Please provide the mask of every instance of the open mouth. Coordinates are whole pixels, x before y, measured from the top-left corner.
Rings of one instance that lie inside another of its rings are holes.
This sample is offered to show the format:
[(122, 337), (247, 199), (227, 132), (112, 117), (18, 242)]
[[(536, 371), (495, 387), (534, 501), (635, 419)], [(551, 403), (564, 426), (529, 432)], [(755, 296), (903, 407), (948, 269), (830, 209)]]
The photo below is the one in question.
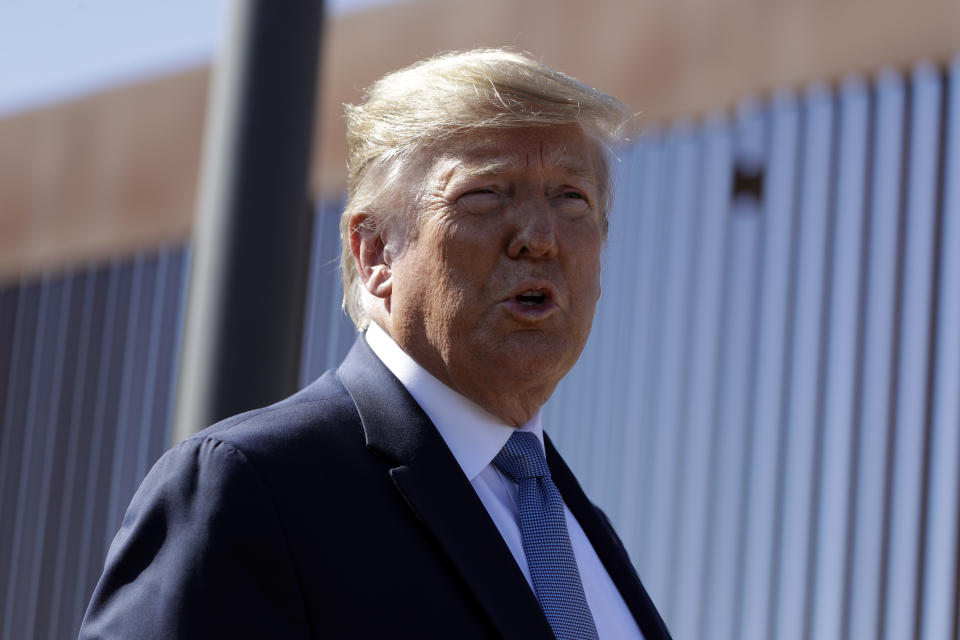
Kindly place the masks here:
[(514, 299), (520, 304), (526, 306), (535, 306), (541, 304), (547, 300), (547, 295), (539, 291), (529, 290), (516, 295)]
[(529, 322), (538, 323), (546, 319), (559, 310), (557, 301), (558, 295), (552, 283), (541, 281), (529, 281), (519, 284), (503, 302), (506, 308), (513, 318), (523, 322)]

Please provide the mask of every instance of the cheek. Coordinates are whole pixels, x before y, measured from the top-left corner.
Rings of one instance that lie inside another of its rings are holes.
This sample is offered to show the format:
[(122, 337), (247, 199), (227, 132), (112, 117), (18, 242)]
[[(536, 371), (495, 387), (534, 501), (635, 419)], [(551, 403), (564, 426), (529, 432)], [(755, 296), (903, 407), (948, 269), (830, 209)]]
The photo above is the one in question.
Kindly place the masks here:
[(479, 234), (461, 234), (444, 244), (444, 250), (446, 271), (445, 276), (454, 286), (476, 293), (496, 283), (492, 282), (498, 274), (497, 266), (500, 261), (500, 243), (492, 236)]
[(583, 288), (585, 294), (592, 292), (592, 298), (594, 302), (599, 298), (601, 283), (602, 261), (602, 247), (599, 243), (588, 243), (577, 251), (576, 267), (579, 282)]
[(599, 266), (592, 261), (581, 265), (581, 269), (576, 280), (571, 286), (576, 289), (579, 307), (577, 314), (581, 321), (591, 323), (601, 294), (601, 279)]

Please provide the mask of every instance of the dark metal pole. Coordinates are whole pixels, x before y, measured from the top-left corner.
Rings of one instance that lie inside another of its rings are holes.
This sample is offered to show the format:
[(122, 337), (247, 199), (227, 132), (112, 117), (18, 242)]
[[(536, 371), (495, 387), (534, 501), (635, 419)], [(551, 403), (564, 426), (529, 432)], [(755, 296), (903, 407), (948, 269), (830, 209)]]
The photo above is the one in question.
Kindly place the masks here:
[(311, 218), (307, 188), (323, 13), (323, 0), (234, 0), (228, 41), (212, 79), (192, 250), (191, 276), (173, 435), (175, 442), (230, 414), (272, 403), (295, 390), (300, 353)]

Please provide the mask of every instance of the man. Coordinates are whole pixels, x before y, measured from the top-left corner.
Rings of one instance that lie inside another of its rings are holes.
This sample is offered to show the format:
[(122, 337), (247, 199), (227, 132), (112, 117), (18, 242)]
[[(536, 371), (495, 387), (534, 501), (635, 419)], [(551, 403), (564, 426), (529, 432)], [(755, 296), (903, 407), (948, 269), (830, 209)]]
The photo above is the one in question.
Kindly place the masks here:
[(585, 346), (600, 291), (600, 261), (610, 195), (609, 148), (630, 118), (622, 104), (524, 55), (498, 49), (442, 55), (388, 75), (370, 87), (361, 105), (348, 107), (348, 199), (342, 219), (344, 305), (362, 333), (342, 365), (286, 401), (226, 420), (177, 445), (155, 465), (131, 503), (84, 621), (81, 637), (173, 637), (664, 638), (669, 636), (607, 520), (587, 499), (541, 429), (539, 410)]

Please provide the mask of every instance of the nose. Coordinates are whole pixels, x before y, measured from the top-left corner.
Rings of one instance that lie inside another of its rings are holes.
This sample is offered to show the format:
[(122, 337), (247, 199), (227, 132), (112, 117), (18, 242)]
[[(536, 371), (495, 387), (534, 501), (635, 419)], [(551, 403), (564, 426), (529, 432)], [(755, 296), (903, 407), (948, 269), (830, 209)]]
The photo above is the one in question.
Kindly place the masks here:
[(558, 251), (554, 216), (546, 197), (541, 195), (527, 198), (517, 204), (513, 218), (513, 227), (507, 250), (508, 256), (515, 259), (538, 259), (543, 258), (547, 259), (555, 257)]

